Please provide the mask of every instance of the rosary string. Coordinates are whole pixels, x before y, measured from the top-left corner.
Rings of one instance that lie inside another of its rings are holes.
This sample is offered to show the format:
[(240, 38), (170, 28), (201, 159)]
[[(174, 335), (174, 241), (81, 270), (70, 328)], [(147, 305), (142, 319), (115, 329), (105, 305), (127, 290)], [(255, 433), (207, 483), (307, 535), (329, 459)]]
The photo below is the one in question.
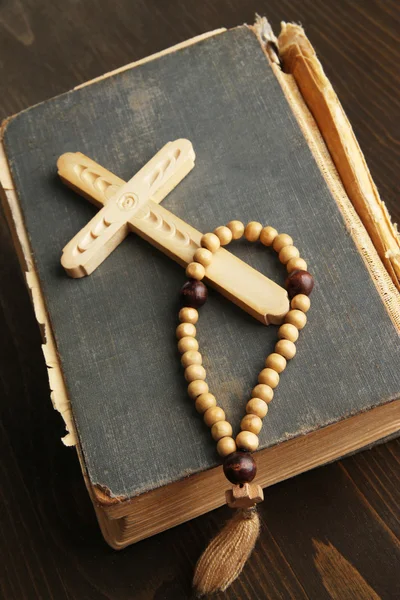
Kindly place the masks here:
[[(307, 264), (301, 257), (290, 236), (271, 227), (252, 221), (245, 226), (241, 221), (233, 220), (225, 226), (217, 227), (213, 233), (207, 233), (201, 237), (201, 247), (195, 251), (192, 262), (186, 268), (187, 281), (181, 291), (181, 307), (176, 335), (185, 378), (188, 383), (188, 393), (195, 403), (195, 408), (211, 431), (212, 438), (217, 442), (217, 452), (222, 457), (224, 474), (233, 486), (231, 506), (242, 510), (211, 543), (198, 562), (194, 582), (196, 589), (202, 594), (226, 589), (239, 574), (253, 548), (259, 532), (259, 520), (254, 507), (259, 500), (249, 486), (256, 476), (257, 468), (252, 454), (259, 446), (258, 435), (262, 428), (262, 420), (266, 415), (282, 373), (296, 353), (295, 343), (307, 322), (306, 314), (310, 307), (309, 297), (314, 285), (313, 277), (307, 270)], [(209, 390), (196, 335), (196, 327), (199, 317), (198, 309), (207, 301), (208, 292), (203, 280), (215, 254), (221, 246), (226, 246), (233, 240), (239, 240), (243, 235), (250, 242), (260, 242), (265, 246), (271, 246), (278, 254), (280, 262), (285, 265), (288, 273), (285, 285), (290, 299), (290, 309), (277, 333), (278, 340), (273, 353), (266, 358), (265, 366), (258, 376), (258, 383), (253, 389), (246, 405), (246, 413), (240, 423), (240, 432), (233, 438), (233, 429), (222, 408), (217, 405), (217, 399)]]

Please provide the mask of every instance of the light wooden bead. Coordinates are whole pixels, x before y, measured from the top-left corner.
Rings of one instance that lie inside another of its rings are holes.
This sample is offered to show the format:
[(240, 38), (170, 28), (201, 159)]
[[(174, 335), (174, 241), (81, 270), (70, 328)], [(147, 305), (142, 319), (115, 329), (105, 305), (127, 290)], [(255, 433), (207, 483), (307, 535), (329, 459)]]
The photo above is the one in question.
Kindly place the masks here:
[(262, 427), (262, 422), (261, 418), (253, 414), (247, 414), (241, 421), (240, 426), (242, 431), (248, 431), (257, 434), (261, 431)]
[(309, 310), (311, 304), (310, 299), (309, 297), (304, 294), (299, 294), (295, 296), (294, 296), (291, 301), (291, 308), (300, 310), (305, 313)]
[(280, 339), (275, 346), (275, 352), (282, 355), (286, 360), (290, 360), (291, 359), (295, 356), (296, 352), (296, 347), (294, 343), (286, 339)]
[(246, 450), (250, 452), (254, 451), (258, 448), (259, 444), (259, 440), (257, 435), (251, 432), (247, 431), (241, 431), (236, 438), (236, 444), (239, 450)]
[(287, 234), (284, 233), (277, 235), (273, 243), (273, 249), (277, 252), (279, 253), (284, 247), (293, 245), (293, 239)]
[(221, 439), (220, 439), (217, 444), (217, 450), (218, 454), (222, 457), (225, 457), (231, 454), (236, 451), (237, 448), (235, 440), (231, 437), (225, 437)]
[(228, 245), (232, 240), (233, 237), (232, 232), (227, 226), (219, 226), (214, 230), (214, 234), (218, 237), (222, 246)]
[(299, 257), (294, 257), (296, 258), (292, 258), (287, 262), (286, 267), (289, 274), (292, 272), (296, 270), (302, 270), (307, 271), (307, 264), (305, 260)]
[(279, 258), (280, 262), (286, 265), (290, 260), (298, 258), (300, 254), (298, 249), (294, 246), (290, 245), (292, 246), (286, 246), (281, 249), (279, 253)]
[(227, 225), (227, 227), (231, 230), (232, 234), (232, 238), (235, 240), (239, 239), (243, 236), (244, 232), (244, 225), (241, 221), (237, 220), (231, 220)]
[(263, 245), (267, 246), (271, 246), (273, 243), (278, 234), (278, 231), (274, 228), (270, 226), (267, 226), (262, 229), (260, 236), (260, 240)]
[(196, 380), (191, 382), (188, 386), (188, 393), (190, 397), (190, 398), (195, 399), (202, 394), (204, 394), (208, 393), (209, 389), (209, 387), (207, 383), (203, 380)]
[(201, 414), (205, 413), (208, 409), (213, 407), (216, 406), (216, 399), (214, 395), (210, 393), (204, 393), (197, 397), (195, 404), (195, 407), (197, 411)]
[(280, 326), (278, 330), (278, 339), (284, 339), (288, 340), (292, 342), (296, 342), (299, 336), (299, 332), (295, 326), (288, 323)]
[(201, 246), (209, 250), (210, 252), (215, 253), (220, 247), (220, 241), (218, 237), (213, 233), (208, 233), (204, 235), (203, 235), (201, 239)]
[(181, 354), (192, 350), (197, 351), (199, 347), (199, 345), (198, 341), (194, 338), (189, 336), (190, 337), (184, 337), (179, 340), (178, 345), (178, 349)]
[(197, 262), (191, 262), (193, 263), (189, 263), (186, 269), (186, 276), (191, 279), (195, 279), (199, 281), (203, 279), (205, 275), (205, 269), (203, 265)]
[(213, 256), (211, 252), (205, 248), (198, 248), (195, 252), (193, 257), (193, 261), (199, 263), (205, 267), (209, 266), (212, 262)]
[(265, 365), (265, 366), (270, 368), (279, 373), (283, 372), (286, 367), (287, 363), (286, 359), (281, 355), (277, 353), (272, 353), (266, 358)]
[(220, 421), (225, 421), (225, 413), (222, 408), (216, 406), (208, 409), (204, 414), (204, 422), (205, 422), (207, 426), (211, 427), (216, 423)]
[(181, 339), (185, 337), (193, 337), (193, 339), (196, 335), (196, 327), (191, 323), (181, 323), (176, 329), (176, 335), (178, 339)]
[(296, 309), (291, 309), (287, 314), (285, 318), (285, 322), (294, 325), (298, 330), (302, 330), (305, 326), (307, 322), (307, 317), (306, 317), (305, 313), (300, 310)]
[(211, 434), (214, 440), (217, 441), (225, 437), (231, 437), (233, 432), (232, 427), (228, 421), (224, 420), (225, 421), (219, 421), (214, 424), (211, 429)]
[(197, 380), (205, 380), (206, 376), (206, 371), (202, 365), (198, 364), (192, 364), (186, 368), (184, 374), (186, 381), (191, 382)]
[(246, 226), (244, 232), (245, 237), (248, 241), (253, 242), (259, 240), (261, 232), (263, 228), (260, 222), (250, 221)]
[(185, 322), (193, 324), (196, 324), (198, 320), (199, 316), (199, 315), (198, 311), (194, 308), (188, 307), (183, 307), (179, 312), (179, 321), (181, 322)]
[(279, 374), (274, 370), (270, 368), (264, 368), (259, 374), (258, 379), (258, 383), (267, 385), (274, 389), (275, 388), (276, 388), (279, 383), (279, 378), (280, 380)]
[(248, 401), (246, 408), (246, 413), (253, 414), (261, 418), (265, 417), (268, 411), (268, 407), (267, 403), (263, 400), (259, 398), (253, 398)]
[(264, 384), (258, 384), (253, 388), (252, 393), (252, 397), (255, 398), (259, 398), (268, 403), (273, 399), (274, 393), (273, 389), (268, 385)]
[(182, 365), (185, 369), (191, 365), (201, 365), (202, 363), (202, 356), (200, 352), (192, 350), (189, 350), (182, 355), (181, 359), (181, 363)]

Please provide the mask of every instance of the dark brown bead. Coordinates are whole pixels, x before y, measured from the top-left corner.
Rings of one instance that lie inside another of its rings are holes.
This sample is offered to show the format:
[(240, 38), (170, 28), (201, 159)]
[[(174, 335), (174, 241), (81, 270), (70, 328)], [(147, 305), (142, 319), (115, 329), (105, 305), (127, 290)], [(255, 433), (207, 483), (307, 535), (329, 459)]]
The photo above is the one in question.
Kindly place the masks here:
[(200, 308), (206, 301), (208, 296), (208, 292), (207, 288), (203, 282), (193, 279), (191, 279), (185, 283), (181, 290), (181, 305), (185, 307)]
[(303, 294), (307, 296), (311, 294), (314, 284), (314, 280), (312, 276), (309, 272), (302, 270), (295, 270), (287, 277), (285, 285), (288, 292), (289, 297), (292, 298), (299, 294)]
[(248, 483), (252, 481), (256, 475), (257, 467), (255, 462), (251, 454), (247, 452), (242, 452), (235, 452), (227, 456), (224, 461), (223, 466), (224, 474), (229, 481), (234, 484), (239, 484)]

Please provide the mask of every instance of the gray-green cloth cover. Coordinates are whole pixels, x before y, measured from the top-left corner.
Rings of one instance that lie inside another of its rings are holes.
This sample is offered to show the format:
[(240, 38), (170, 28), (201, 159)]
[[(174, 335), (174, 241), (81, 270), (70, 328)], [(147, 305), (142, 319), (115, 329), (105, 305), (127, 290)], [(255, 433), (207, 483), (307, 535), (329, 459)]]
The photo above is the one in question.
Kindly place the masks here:
[[(284, 372), (259, 438), (263, 448), (322, 427), (397, 397), (400, 390), (399, 339), (379, 296), (254, 33), (244, 26), (218, 35), (36, 106), (14, 117), (5, 131), (5, 144), (57, 344), (90, 480), (109, 489), (112, 495), (132, 496), (216, 465), (219, 461), (210, 433), (188, 397), (175, 337), (180, 289), (186, 279), (182, 268), (133, 233), (89, 278), (70, 279), (59, 264), (62, 248), (90, 219), (97, 209), (60, 182), (55, 163), (62, 153), (79, 150), (127, 181), (167, 142), (182, 137), (190, 139), (196, 152), (196, 167), (163, 202), (165, 207), (204, 233), (232, 219), (258, 220), (292, 236), (316, 279), (308, 325), (300, 334), (297, 355)], [(265, 327), (212, 290), (208, 302), (201, 310), (198, 337), (210, 388), (237, 431), (251, 390), (277, 338), (277, 327)], [(286, 272), (272, 250), (243, 240), (231, 245), (229, 249), (282, 285)]]

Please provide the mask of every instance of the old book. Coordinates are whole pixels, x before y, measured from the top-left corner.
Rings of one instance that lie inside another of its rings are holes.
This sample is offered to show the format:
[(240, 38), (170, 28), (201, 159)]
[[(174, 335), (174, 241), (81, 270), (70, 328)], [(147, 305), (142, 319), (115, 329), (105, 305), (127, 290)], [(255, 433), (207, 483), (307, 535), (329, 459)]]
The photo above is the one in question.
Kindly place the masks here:
[[(398, 431), (400, 418), (400, 389), (399, 350), (400, 305), (397, 274), (398, 240), (345, 117), (336, 122), (339, 105), (301, 28), (286, 25), (276, 43), (260, 22), (255, 28), (245, 26), (211, 33), (124, 68), (16, 115), (4, 123), (0, 164), (3, 198), (44, 338), (44, 350), (54, 405), (62, 413), (69, 431), (64, 443), (75, 445), (105, 539), (116, 549), (223, 505), (226, 485), (210, 434), (188, 398), (176, 348), (175, 333), (179, 291), (186, 278), (183, 269), (137, 236), (132, 235), (88, 278), (71, 280), (59, 265), (62, 248), (92, 217), (96, 208), (62, 184), (55, 169), (58, 157), (67, 151), (85, 153), (124, 181), (141, 168), (166, 142), (182, 137), (190, 139), (197, 154), (196, 167), (164, 201), (164, 206), (203, 232), (234, 218), (265, 222), (293, 236), (317, 281), (307, 328), (301, 335), (297, 356), (285, 370), (261, 434), (258, 482), (264, 487), (367, 446)], [(202, 311), (199, 335), (210, 387), (236, 428), (265, 357), (275, 344), (276, 327), (265, 327), (218, 294), (214, 291)], [(264, 247), (242, 242), (231, 251), (282, 285), (285, 270)], [(377, 195), (367, 193), (366, 180)]]

